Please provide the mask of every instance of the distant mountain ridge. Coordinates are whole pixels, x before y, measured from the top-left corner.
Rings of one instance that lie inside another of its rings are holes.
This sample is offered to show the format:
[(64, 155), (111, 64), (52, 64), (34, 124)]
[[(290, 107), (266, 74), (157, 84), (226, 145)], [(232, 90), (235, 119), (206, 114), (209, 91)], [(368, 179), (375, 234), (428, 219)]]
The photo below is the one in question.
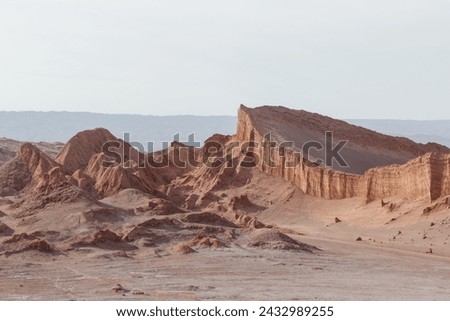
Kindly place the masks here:
[(350, 119), (346, 121), (352, 124), (360, 126), (391, 135), (406, 137), (420, 143), (435, 142), (450, 147), (450, 120), (426, 120), (422, 121), (414, 120), (381, 120), (359, 119)]
[[(124, 133), (130, 133), (130, 140), (140, 142), (146, 147), (148, 141), (153, 141), (154, 150), (162, 149), (162, 143), (172, 141), (175, 135), (179, 133), (180, 141), (188, 141), (188, 135), (194, 133), (196, 141), (201, 143), (215, 133), (232, 134), (236, 132), (237, 116), (156, 116), (117, 114), (104, 114), (81, 112), (8, 112), (0, 111), (0, 136), (22, 141), (37, 142), (43, 141), (50, 142), (66, 142), (77, 133), (84, 130), (100, 127), (108, 128), (116, 137), (124, 138)], [(347, 122), (386, 134), (406, 137), (420, 143), (436, 142), (450, 147), (450, 120), (421, 121), (409, 120), (382, 120), (360, 119), (346, 119)]]
[(81, 131), (101, 127), (108, 128), (113, 135), (123, 139), (125, 134), (129, 133), (130, 141), (136, 141), (147, 147), (147, 142), (153, 142), (154, 150), (161, 150), (163, 142), (172, 142), (178, 133), (181, 142), (187, 141), (189, 135), (194, 134), (195, 141), (201, 143), (215, 133), (233, 134), (236, 128), (236, 116), (191, 116), (187, 115), (175, 116), (154, 116), (123, 114), (104, 114), (81, 112), (0, 112), (0, 136), (22, 141), (35, 142), (41, 141), (52, 142), (57, 141), (66, 142), (77, 133)]

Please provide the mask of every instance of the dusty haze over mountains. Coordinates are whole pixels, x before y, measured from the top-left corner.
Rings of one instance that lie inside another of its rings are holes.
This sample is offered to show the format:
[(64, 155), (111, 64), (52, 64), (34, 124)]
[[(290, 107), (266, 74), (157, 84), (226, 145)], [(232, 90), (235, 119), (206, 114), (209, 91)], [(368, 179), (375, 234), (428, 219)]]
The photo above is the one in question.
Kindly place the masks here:
[[(108, 128), (115, 135), (123, 139), (125, 133), (130, 133), (130, 140), (139, 142), (147, 148), (147, 142), (153, 142), (154, 150), (159, 150), (163, 148), (163, 143), (169, 143), (173, 140), (175, 135), (179, 134), (180, 141), (187, 141), (189, 135), (194, 134), (196, 142), (202, 142), (216, 132), (231, 134), (235, 132), (236, 126), (236, 117), (232, 116), (154, 116), (132, 115), (121, 115), (67, 112), (0, 112), (0, 118), (2, 122), (0, 129), (0, 137), (6, 137), (22, 141), (66, 142), (78, 132), (98, 127)], [(52, 125), (42, 128), (41, 123), (47, 123)]]
[[(275, 106), (251, 108), (242, 105), (238, 110), (236, 129), (232, 135), (216, 133), (207, 139), (203, 147), (190, 147), (178, 142), (163, 150), (151, 153), (141, 153), (105, 128), (94, 128), (77, 133), (65, 143), (23, 143), (4, 139), (0, 140), (0, 273), (3, 299), (277, 299), (281, 300), (348, 299), (449, 299), (450, 225), (450, 149), (437, 143), (421, 144), (405, 138), (389, 136), (314, 113)], [(319, 163), (324, 157), (320, 150), (308, 158), (301, 146), (310, 141), (325, 144), (324, 138), (327, 131), (332, 131), (335, 141), (348, 140), (341, 153), (348, 166)], [(283, 145), (285, 141), (294, 142), (294, 146)]]
[[(124, 138), (124, 133), (130, 133), (130, 140), (142, 143), (146, 148), (148, 142), (153, 142), (154, 150), (162, 149), (163, 142), (171, 142), (179, 132), (181, 141), (187, 141), (190, 134), (195, 134), (195, 140), (201, 143), (216, 132), (224, 134), (233, 134), (236, 130), (237, 116), (158, 116), (102, 114), (75, 112), (8, 112), (0, 111), (0, 118), (2, 122), (0, 128), (0, 136), (22, 141), (66, 142), (77, 133), (81, 131), (98, 127), (108, 128), (117, 137)], [(436, 142), (450, 147), (450, 120), (421, 121), (407, 120), (388, 120), (353, 119), (344, 121), (390, 135), (406, 137), (420, 143)], [(48, 123), (52, 126), (41, 126), (42, 123)]]

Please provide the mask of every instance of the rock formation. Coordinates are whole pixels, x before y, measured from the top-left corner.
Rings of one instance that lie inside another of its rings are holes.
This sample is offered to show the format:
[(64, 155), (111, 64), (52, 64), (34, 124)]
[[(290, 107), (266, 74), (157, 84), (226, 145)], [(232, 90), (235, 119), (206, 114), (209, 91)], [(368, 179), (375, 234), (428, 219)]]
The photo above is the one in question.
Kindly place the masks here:
[(107, 129), (98, 128), (93, 130), (87, 130), (79, 133), (69, 140), (57, 157), (56, 156), (55, 161), (63, 166), (67, 172), (71, 174), (79, 169), (84, 169), (94, 154), (101, 153), (104, 144), (109, 141), (118, 141)]
[[(19, 141), (14, 140), (5, 138), (0, 138), (0, 166), (2, 165), (14, 157), (24, 143)], [(65, 144), (57, 142), (53, 143), (43, 142), (37, 142), (32, 144), (37, 147), (47, 155), (52, 158), (56, 157), (56, 156), (61, 150)]]
[[(194, 148), (175, 142), (167, 149), (147, 154), (141, 153), (126, 142), (116, 138), (106, 129), (95, 129), (79, 133), (64, 146), (58, 156), (53, 159), (33, 144), (24, 143), (15, 156), (0, 167), (0, 192), (1, 208), (0, 237), (13, 237), (0, 244), (4, 253), (15, 254), (31, 250), (46, 254), (93, 247), (119, 251), (132, 251), (142, 248), (154, 247), (172, 253), (194, 253), (209, 248), (230, 247), (234, 244), (259, 249), (313, 252), (317, 250), (286, 235), (274, 224), (266, 224), (259, 214), (273, 207), (273, 202), (287, 204), (294, 193), (330, 199), (358, 198), (367, 203), (380, 199), (382, 206), (389, 204), (390, 213), (399, 210), (390, 198), (397, 198), (410, 201), (424, 201), (435, 204), (421, 204), (424, 216), (448, 209), (448, 201), (444, 197), (450, 195), (450, 152), (446, 147), (435, 144), (417, 144), (407, 139), (387, 136), (315, 114), (278, 107), (264, 107), (251, 109), (241, 106), (236, 136), (228, 136), (217, 134), (208, 139), (203, 148)], [(307, 159), (302, 148), (296, 146), (313, 139), (322, 144), (325, 131), (333, 131), (335, 140), (346, 139), (351, 140), (342, 150), (342, 157), (349, 162), (349, 168), (322, 165), (318, 161), (323, 155), (318, 153)], [(271, 200), (252, 192), (261, 179), (272, 179), (263, 189), (268, 196), (278, 188), (284, 192)], [(339, 213), (344, 226), (349, 221)], [(43, 232), (31, 235), (29, 230)], [(283, 143), (290, 140), (294, 146)]]
[(25, 143), (15, 157), (2, 166), (0, 168), (0, 189), (5, 188), (13, 189), (16, 191), (21, 191), (30, 183), (38, 184), (41, 180), (45, 179), (45, 175), (52, 169), (58, 166), (58, 164), (32, 144)]
[(0, 166), (7, 162), (9, 160), (14, 157), (15, 153), (13, 151), (0, 147)]
[[(406, 138), (389, 136), (335, 119), (302, 110), (294, 110), (279, 106), (275, 107), (265, 106), (251, 109), (241, 105), (238, 112), (237, 139), (241, 141), (255, 140), (262, 143), (264, 135), (271, 133), (272, 140), (278, 143), (287, 142), (292, 142), (294, 151), (302, 152), (305, 144), (312, 141), (317, 142), (325, 146), (325, 132), (333, 132), (333, 147), (340, 141), (347, 141), (345, 146), (340, 153), (349, 166), (342, 166), (336, 162), (328, 166), (334, 169), (345, 172), (357, 174), (362, 174), (367, 170), (371, 168), (394, 164), (403, 164), (412, 159), (428, 153), (450, 153), (450, 148), (434, 143), (422, 144), (416, 143)], [(324, 160), (326, 148), (319, 150), (310, 147), (309, 152), (312, 161), (317, 158)]]
[[(236, 139), (242, 143), (251, 141), (256, 143), (255, 152), (259, 160), (257, 167), (269, 174), (283, 178), (301, 188), (306, 194), (329, 199), (339, 199), (355, 197), (361, 197), (367, 202), (388, 197), (397, 197), (411, 200), (418, 199), (435, 200), (450, 193), (449, 175), (450, 167), (449, 149), (437, 144), (417, 144), (407, 139), (387, 136), (315, 114), (302, 111), (294, 111), (281, 107), (277, 108), (265, 107), (250, 109), (242, 105), (239, 110), (239, 115)], [(269, 148), (265, 136), (270, 132), (271, 138), (278, 146), (288, 140), (300, 142), (313, 138), (311, 131), (323, 132), (327, 130), (333, 131), (337, 139), (351, 139), (352, 146), (342, 148), (343, 158), (351, 164), (359, 158), (357, 169), (350, 167), (350, 171), (358, 172), (362, 169), (367, 170), (360, 175), (338, 171), (330, 167), (320, 166), (304, 158), (296, 147)], [(380, 167), (388, 161), (392, 165)], [(376, 156), (373, 151), (378, 155), (387, 155), (390, 157)], [(275, 126), (275, 121), (283, 125)], [(303, 138), (297, 140), (296, 135)]]

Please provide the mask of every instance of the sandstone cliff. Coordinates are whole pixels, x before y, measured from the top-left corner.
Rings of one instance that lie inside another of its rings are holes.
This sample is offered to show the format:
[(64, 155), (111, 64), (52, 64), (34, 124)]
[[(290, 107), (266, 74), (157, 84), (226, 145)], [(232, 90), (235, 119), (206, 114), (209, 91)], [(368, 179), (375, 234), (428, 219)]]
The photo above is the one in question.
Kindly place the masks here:
[[(306, 194), (331, 199), (340, 199), (352, 197), (363, 197), (366, 202), (391, 197), (397, 197), (410, 200), (421, 199), (432, 201), (450, 194), (449, 176), (450, 172), (450, 156), (446, 147), (436, 144), (418, 144), (403, 138), (390, 137), (315, 114), (275, 107), (265, 107), (253, 109), (240, 106), (236, 139), (242, 143), (250, 141), (256, 142), (255, 153), (259, 159), (257, 166), (260, 170), (275, 176), (281, 177), (301, 188)], [(302, 157), (298, 148), (270, 148), (264, 144), (266, 134), (271, 133), (271, 140), (279, 144), (287, 140), (295, 142), (313, 138), (311, 128), (317, 132), (329, 130), (335, 132), (335, 139), (349, 139), (349, 147), (344, 147), (342, 154), (346, 160), (354, 161), (359, 159), (358, 167), (366, 171), (361, 174), (345, 173), (328, 167), (320, 166)], [(392, 165), (383, 166), (388, 160)], [(348, 135), (343, 131), (346, 127), (349, 131)], [(372, 153), (373, 149), (378, 153), (377, 157)], [(381, 153), (384, 149), (388, 157)], [(372, 159), (365, 163), (364, 159)]]
[[(295, 151), (301, 151), (307, 142), (313, 141), (325, 145), (325, 131), (333, 132), (333, 147), (340, 141), (348, 141), (340, 153), (348, 164), (348, 168), (335, 162), (330, 167), (340, 171), (356, 174), (362, 174), (370, 168), (395, 164), (403, 164), (412, 159), (428, 153), (450, 153), (450, 148), (434, 143), (422, 144), (414, 142), (406, 138), (389, 136), (322, 115), (301, 110), (292, 110), (281, 106), (273, 107), (268, 106), (258, 107), (253, 109), (241, 106), (238, 113), (238, 121), (237, 138), (242, 141), (248, 139), (255, 134), (257, 139), (270, 132), (273, 140), (277, 142), (293, 142)], [(319, 150), (312, 148), (310, 152), (310, 159), (319, 158), (325, 161), (325, 149)]]

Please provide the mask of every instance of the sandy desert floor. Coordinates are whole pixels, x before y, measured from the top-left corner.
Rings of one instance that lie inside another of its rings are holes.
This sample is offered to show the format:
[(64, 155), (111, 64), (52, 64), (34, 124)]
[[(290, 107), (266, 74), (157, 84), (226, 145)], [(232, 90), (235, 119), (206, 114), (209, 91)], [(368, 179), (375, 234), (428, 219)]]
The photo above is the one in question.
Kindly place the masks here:
[[(57, 256), (47, 257), (32, 253), (18, 257), (0, 258), (0, 283), (2, 300), (201, 300), (450, 300), (450, 258), (380, 247), (375, 245), (310, 237), (300, 237), (304, 241), (323, 249), (319, 254), (295, 253), (270, 250), (256, 250), (238, 247), (199, 251), (195, 254), (174, 256), (152, 250), (129, 258), (110, 255), (101, 250), (80, 251), (69, 256)], [(119, 283), (124, 289), (116, 289)]]

